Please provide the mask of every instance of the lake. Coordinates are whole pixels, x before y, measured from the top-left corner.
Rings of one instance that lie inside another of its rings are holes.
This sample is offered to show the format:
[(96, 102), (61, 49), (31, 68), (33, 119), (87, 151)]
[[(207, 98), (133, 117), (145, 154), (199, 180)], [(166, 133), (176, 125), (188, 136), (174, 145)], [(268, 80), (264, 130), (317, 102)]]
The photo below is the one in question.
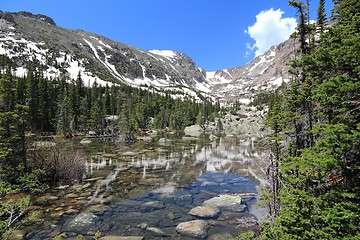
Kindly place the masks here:
[[(35, 199), (34, 209), (39, 211), (38, 221), (27, 227), (27, 239), (50, 239), (62, 233), (64, 239), (72, 239), (81, 234), (87, 239), (91, 239), (98, 230), (102, 236), (137, 236), (146, 239), (227, 239), (247, 230), (258, 229), (258, 221), (263, 219), (267, 209), (258, 207), (258, 199), (259, 189), (266, 184), (265, 168), (268, 151), (258, 145), (255, 138), (247, 137), (238, 138), (231, 136), (217, 138), (206, 136), (199, 138), (183, 138), (182, 134), (166, 133), (161, 136), (150, 138), (132, 145), (119, 144), (109, 141), (93, 141), (85, 145), (79, 143), (80, 139), (74, 140), (74, 144), (85, 150), (89, 156), (86, 165), (87, 175), (83, 183), (70, 186), (62, 186), (50, 190)], [(217, 200), (222, 196), (239, 202), (225, 204), (216, 202), (214, 206), (210, 206), (210, 210), (217, 209), (217, 213), (194, 213), (194, 208), (199, 207), (203, 210), (208, 210), (209, 203)], [(193, 233), (193, 229), (177, 230), (177, 225), (188, 222), (206, 224), (199, 230), (202, 234)]]

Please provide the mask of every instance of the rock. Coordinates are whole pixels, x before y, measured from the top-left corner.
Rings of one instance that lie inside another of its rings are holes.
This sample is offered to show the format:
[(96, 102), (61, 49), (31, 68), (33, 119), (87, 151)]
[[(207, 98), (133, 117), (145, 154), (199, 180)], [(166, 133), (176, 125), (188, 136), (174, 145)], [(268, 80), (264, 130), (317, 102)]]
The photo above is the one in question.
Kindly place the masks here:
[(204, 200), (203, 206), (209, 206), (216, 207), (220, 209), (225, 209), (237, 212), (243, 212), (246, 207), (246, 206), (242, 204), (242, 198), (238, 195), (233, 195), (223, 194), (218, 196), (217, 196), (205, 201)]
[(177, 225), (176, 230), (179, 234), (190, 237), (201, 238), (206, 238), (208, 234), (208, 231), (210, 226), (206, 221), (202, 220), (192, 220), (194, 221), (183, 222)]
[(50, 205), (53, 200), (57, 200), (59, 198), (54, 198), (56, 197), (49, 194), (45, 194), (47, 195), (40, 196), (35, 199), (35, 204), (38, 205), (42, 206), (46, 206)]
[(162, 230), (158, 228), (152, 227), (148, 227), (147, 230), (153, 233), (154, 233), (159, 236), (165, 236), (163, 237), (169, 236), (167, 237), (172, 236), (166, 233)]
[(145, 230), (148, 228), (148, 224), (146, 223), (142, 223), (138, 225), (138, 228)]
[(218, 139), (218, 137), (212, 134), (209, 136), (210, 141), (211, 140), (212, 141)]
[(97, 216), (92, 213), (82, 213), (78, 215), (68, 223), (71, 228), (75, 228), (81, 226), (87, 226), (93, 224), (94, 220), (96, 217)]
[(191, 137), (185, 136), (181, 138), (183, 139), (181, 140), (186, 141), (190, 141), (197, 140), (197, 138), (195, 137)]
[(92, 141), (88, 139), (82, 139), (80, 142), (81, 145), (86, 145), (92, 143)]
[(56, 230), (54, 231), (47, 235), (47, 236), (51, 238), (51, 239), (56, 237), (57, 236), (61, 235), (61, 232), (58, 230)]
[(247, 229), (254, 227), (258, 225), (258, 221), (255, 216), (251, 215), (247, 216), (235, 219), (237, 220), (238, 227), (244, 228)]
[(159, 133), (155, 130), (151, 130), (146, 133), (151, 137), (156, 137), (158, 134)]
[(149, 201), (151, 202), (147, 202), (141, 205), (140, 210), (142, 212), (150, 212), (161, 209), (165, 208), (165, 206), (163, 202), (159, 201)]
[(51, 147), (53, 147), (57, 144), (55, 142), (47, 141), (36, 141), (32, 143), (32, 146), (37, 149), (47, 148)]
[(142, 240), (145, 238), (141, 236), (105, 236), (99, 239), (104, 240)]
[(163, 145), (165, 144), (169, 144), (173, 141), (172, 140), (165, 138), (160, 138), (158, 142), (158, 143)]
[(78, 195), (74, 193), (70, 193), (66, 195), (65, 194), (64, 198), (77, 198), (78, 196)]
[(199, 137), (204, 131), (202, 127), (201, 129), (201, 126), (196, 124), (196, 125), (189, 126), (184, 129), (185, 134), (189, 136), (195, 137)]
[(9, 239), (17, 240), (21, 240), (25, 239), (26, 235), (26, 231), (22, 230), (14, 230), (9, 237)]
[(219, 214), (220, 212), (218, 208), (209, 206), (205, 207), (201, 206), (199, 206), (190, 210), (189, 214), (197, 217), (204, 218), (216, 218)]
[(65, 211), (63, 210), (58, 210), (60, 211), (55, 211), (50, 214), (50, 217), (54, 218), (58, 218), (65, 214)]
[(91, 205), (87, 207), (84, 211), (85, 212), (103, 212), (109, 210), (109, 207), (105, 205), (100, 204), (98, 205)]
[(210, 236), (209, 236), (208, 240), (227, 240), (232, 238), (233, 236), (231, 234), (227, 233), (222, 233), (224, 234), (214, 234)]
[(127, 152), (122, 153), (123, 156), (134, 156), (138, 155), (134, 152), (129, 151)]

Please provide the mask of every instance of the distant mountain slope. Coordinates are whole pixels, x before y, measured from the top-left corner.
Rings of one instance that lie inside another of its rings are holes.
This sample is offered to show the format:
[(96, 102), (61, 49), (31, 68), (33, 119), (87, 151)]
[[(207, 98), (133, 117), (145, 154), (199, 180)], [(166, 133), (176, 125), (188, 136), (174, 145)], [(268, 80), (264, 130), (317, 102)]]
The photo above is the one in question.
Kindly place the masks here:
[(288, 62), (295, 57), (294, 53), (297, 46), (296, 39), (290, 39), (278, 45), (272, 47), (264, 54), (257, 57), (248, 64), (242, 67), (220, 70), (213, 72), (207, 72), (207, 81), (212, 85), (212, 89), (211, 93), (230, 101), (238, 100), (247, 104), (253, 96), (261, 92), (274, 90), (284, 83), (288, 83), (290, 79)]
[(0, 54), (6, 55), (16, 63), (16, 75), (23, 77), (26, 73), (26, 63), (30, 60), (36, 59), (43, 65), (45, 77), (54, 78), (64, 75), (71, 79), (75, 79), (79, 74), (86, 84), (91, 84), (95, 81), (101, 85), (107, 82), (128, 84), (134, 86), (151, 86), (159, 90), (164, 89), (171, 89), (196, 96), (198, 92), (210, 92), (209, 87), (206, 83), (206, 73), (201, 69), (186, 55), (173, 51), (161, 51), (157, 50), (145, 51), (120, 43), (111, 40), (101, 36), (80, 30), (70, 30), (58, 27), (52, 19), (43, 15), (35, 15), (27, 12), (13, 13), (1, 13), (0, 14)]
[(233, 101), (237, 100), (246, 103), (257, 93), (274, 90), (284, 82), (288, 82), (289, 78), (287, 62), (293, 57), (293, 52), (296, 47), (295, 40), (291, 39), (271, 48), (268, 52), (256, 58), (245, 66), (206, 73), (203, 69), (197, 67), (189, 56), (170, 50), (154, 50), (146, 51), (114, 41), (99, 35), (79, 30), (71, 30), (58, 27), (51, 18), (40, 14), (36, 15), (26, 12), (12, 13), (0, 12), (0, 55), (5, 55), (14, 62), (16, 76), (25, 76), (27, 62), (34, 59), (41, 63), (45, 77), (50, 78), (66, 77), (68, 79), (76, 79), (79, 75), (87, 85), (92, 85), (95, 81), (99, 84), (115, 83), (154, 89), (158, 91), (167, 90), (172, 90), (177, 97), (182, 97), (186, 95), (195, 97), (208, 96), (217, 97), (225, 101)]

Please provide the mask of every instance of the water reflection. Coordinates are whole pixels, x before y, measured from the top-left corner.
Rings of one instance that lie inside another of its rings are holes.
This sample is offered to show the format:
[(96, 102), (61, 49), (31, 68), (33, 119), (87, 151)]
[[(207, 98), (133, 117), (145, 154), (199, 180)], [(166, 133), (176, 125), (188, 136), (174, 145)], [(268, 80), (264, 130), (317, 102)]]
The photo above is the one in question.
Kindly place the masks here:
[[(70, 238), (80, 234), (89, 235), (98, 229), (104, 235), (135, 236), (143, 236), (147, 239), (188, 239), (178, 234), (175, 229), (178, 224), (199, 218), (188, 214), (191, 209), (202, 205), (205, 201), (222, 194), (257, 193), (260, 186), (266, 182), (264, 161), (267, 153), (256, 145), (255, 139), (248, 138), (242, 139), (231, 137), (217, 139), (211, 142), (204, 139), (196, 141), (184, 141), (173, 137), (171, 144), (161, 145), (156, 142), (132, 146), (116, 145), (112, 143), (96, 142), (86, 147), (91, 156), (86, 166), (88, 177), (82, 186), (73, 186), (61, 191), (52, 191), (58, 198), (51, 203), (51, 208), (44, 212), (43, 216), (44, 221), (37, 232), (34, 227), (27, 239), (43, 239), (55, 232), (63, 232)], [(265, 213), (256, 209), (256, 200), (252, 194), (244, 198), (244, 205), (239, 212), (232, 209), (221, 209), (221, 214), (215, 219), (211, 219), (211, 226), (208, 234), (225, 234), (235, 236), (249, 226), (239, 226), (239, 219), (250, 219), (247, 223), (252, 222), (256, 225), (255, 217), (260, 218)], [(50, 228), (44, 228), (51, 218), (47, 212), (51, 212), (55, 207), (58, 211), (57, 223)], [(75, 207), (67, 206), (72, 203)], [(78, 213), (73, 215), (71, 210)], [(62, 207), (67, 209), (61, 212)]]

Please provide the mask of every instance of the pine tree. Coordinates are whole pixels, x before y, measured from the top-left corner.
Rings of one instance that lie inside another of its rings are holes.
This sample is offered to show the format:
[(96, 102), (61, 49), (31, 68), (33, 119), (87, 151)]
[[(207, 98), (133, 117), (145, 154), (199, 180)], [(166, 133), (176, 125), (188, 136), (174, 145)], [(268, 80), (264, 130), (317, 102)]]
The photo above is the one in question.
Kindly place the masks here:
[(15, 182), (20, 174), (16, 169), (21, 164), (26, 167), (25, 140), (25, 127), (24, 116), (26, 112), (26, 108), (22, 105), (16, 104), (14, 81), (10, 73), (12, 71), (8, 70), (0, 79), (0, 172), (5, 175), (2, 179), (6, 179), (10, 182)]
[(319, 34), (323, 33), (325, 25), (326, 20), (325, 7), (325, 0), (319, 0), (318, 10), (317, 15), (317, 26), (318, 32)]

